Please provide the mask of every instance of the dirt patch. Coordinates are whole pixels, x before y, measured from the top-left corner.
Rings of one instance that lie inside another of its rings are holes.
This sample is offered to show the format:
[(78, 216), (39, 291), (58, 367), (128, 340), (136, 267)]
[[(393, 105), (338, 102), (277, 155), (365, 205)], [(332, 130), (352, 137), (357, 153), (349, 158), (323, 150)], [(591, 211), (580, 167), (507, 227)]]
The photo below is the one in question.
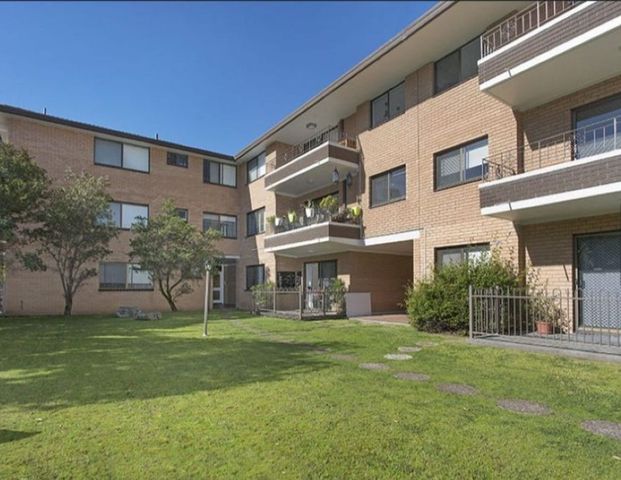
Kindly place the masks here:
[(388, 360), (392, 360), (401, 361), (408, 360), (412, 359), (412, 355), (404, 354), (400, 353), (402, 354), (388, 354), (384, 355), (384, 358)]
[(394, 377), (401, 380), (416, 381), (422, 382), (423, 381), (428, 381), (430, 378), (430, 376), (425, 374), (418, 373), (412, 372), (401, 372), (396, 374), (395, 373)]
[(582, 422), (581, 426), (583, 429), (595, 434), (604, 436), (618, 440), (621, 440), (621, 424), (607, 421), (597, 420), (588, 421)]
[(398, 351), (402, 353), (414, 353), (419, 352), (423, 349), (419, 347), (405, 346), (400, 346), (402, 347), (398, 347)]
[(439, 391), (460, 395), (471, 396), (477, 394), (478, 390), (471, 386), (463, 384), (441, 384), (437, 385)]
[(353, 362), (357, 360), (357, 359), (354, 355), (348, 354), (332, 354), (331, 353), (330, 358), (334, 360), (341, 361)]
[(381, 363), (363, 363), (359, 365), (360, 368), (369, 370), (384, 371), (389, 370), (389, 369), (388, 365)]
[(500, 408), (510, 411), (518, 413), (534, 415), (546, 415), (551, 413), (551, 410), (546, 406), (542, 404), (525, 400), (513, 399), (504, 399), (498, 401), (497, 404)]

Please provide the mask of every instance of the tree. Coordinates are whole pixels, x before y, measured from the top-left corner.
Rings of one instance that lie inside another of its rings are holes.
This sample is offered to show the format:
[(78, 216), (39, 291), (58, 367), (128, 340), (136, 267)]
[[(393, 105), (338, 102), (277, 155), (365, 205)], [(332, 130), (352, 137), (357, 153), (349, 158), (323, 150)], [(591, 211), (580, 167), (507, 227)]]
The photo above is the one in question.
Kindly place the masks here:
[(130, 242), (130, 260), (139, 264), (141, 269), (150, 272), (153, 282), (157, 284), (159, 290), (168, 303), (172, 311), (177, 311), (176, 299), (193, 291), (191, 283), (203, 278), (206, 265), (218, 265), (220, 254), (215, 247), (215, 241), (220, 237), (219, 233), (212, 229), (202, 232), (179, 216), (172, 201), (166, 199), (159, 214), (146, 221), (136, 223), (132, 228), (133, 236)]
[(32, 222), (39, 211), (48, 189), (49, 183), (45, 170), (36, 164), (25, 150), (16, 148), (9, 144), (0, 142), (0, 242), (7, 244), (13, 243), (17, 238), (20, 224)]
[(51, 268), (59, 273), (65, 300), (64, 315), (71, 315), (74, 296), (85, 281), (97, 275), (97, 269), (94, 265), (111, 253), (109, 242), (118, 235), (118, 228), (113, 222), (109, 204), (113, 200), (106, 192), (106, 179), (102, 177), (95, 177), (85, 173), (77, 174), (68, 171), (64, 183), (50, 189), (44, 208), (37, 216), (38, 225), (26, 232), (33, 243), (35, 251), (21, 255), (24, 266), (33, 271), (48, 269), (47, 261), (51, 263)]

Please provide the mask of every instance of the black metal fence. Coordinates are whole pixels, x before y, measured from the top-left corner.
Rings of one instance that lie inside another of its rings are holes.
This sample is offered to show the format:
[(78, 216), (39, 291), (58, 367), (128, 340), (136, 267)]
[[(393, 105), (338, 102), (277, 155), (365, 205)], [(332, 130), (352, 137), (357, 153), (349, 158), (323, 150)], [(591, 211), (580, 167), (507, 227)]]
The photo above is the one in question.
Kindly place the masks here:
[(261, 314), (281, 317), (302, 319), (341, 316), (345, 314), (344, 292), (338, 292), (332, 289), (313, 289), (301, 287), (299, 288), (264, 288), (253, 291), (254, 311)]

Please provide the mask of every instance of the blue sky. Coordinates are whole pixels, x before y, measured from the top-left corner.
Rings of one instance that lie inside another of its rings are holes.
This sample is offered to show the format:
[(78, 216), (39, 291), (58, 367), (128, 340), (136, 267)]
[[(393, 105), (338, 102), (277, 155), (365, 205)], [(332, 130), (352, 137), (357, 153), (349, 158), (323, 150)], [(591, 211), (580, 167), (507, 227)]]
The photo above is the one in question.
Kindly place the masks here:
[(2, 58), (0, 62), (0, 102), (39, 111), (45, 107), (50, 114), (149, 136), (159, 135), (163, 139), (231, 154), (239, 150), (424, 13), (435, 2), (331, 2), (115, 3), (0, 3)]

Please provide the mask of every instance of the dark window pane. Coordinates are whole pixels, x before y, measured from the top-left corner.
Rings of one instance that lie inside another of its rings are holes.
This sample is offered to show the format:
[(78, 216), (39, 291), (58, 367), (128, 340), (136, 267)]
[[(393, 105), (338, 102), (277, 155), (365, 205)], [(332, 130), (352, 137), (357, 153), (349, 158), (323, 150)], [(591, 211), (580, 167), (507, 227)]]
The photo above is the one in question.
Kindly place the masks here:
[(435, 91), (439, 92), (460, 82), (460, 52), (456, 51), (435, 63)]
[(371, 190), (372, 194), (371, 205), (379, 205), (387, 202), (389, 198), (388, 191), (388, 176), (386, 174), (376, 177), (371, 180)]
[(388, 97), (388, 93), (387, 93), (374, 100), (373, 101), (371, 106), (372, 110), (372, 127), (376, 126), (384, 122), (389, 119)]
[(188, 211), (187, 209), (177, 208), (176, 211), (177, 215), (181, 218), (187, 221), (188, 219)]
[(406, 194), (405, 171), (405, 167), (394, 171), (390, 173), (390, 187), (389, 196), (391, 201), (399, 199), (404, 198)]
[(404, 83), (400, 84), (389, 91), (389, 117), (392, 118), (404, 112), (405, 108), (405, 94)]
[(246, 266), (246, 289), (250, 289), (252, 286), (262, 284), (265, 282), (264, 273), (264, 265), (255, 265), (253, 266)]
[(112, 202), (111, 204), (110, 202), (110, 209), (112, 217), (112, 221), (114, 225), (120, 228), (121, 226), (121, 204), (116, 202)]
[(100, 263), (99, 274), (99, 285), (101, 289), (125, 289), (127, 282), (127, 269), (125, 263), (110, 262)]
[(216, 162), (210, 161), (209, 164), (209, 181), (212, 183), (221, 183), (220, 170), (220, 164)]
[(188, 155), (178, 153), (174, 152), (167, 152), (167, 164), (175, 166), (186, 167), (188, 166)]
[(477, 62), (480, 57), (480, 40), (478, 37), (461, 48), (461, 80), (465, 80), (478, 74), (478, 67)]
[(95, 163), (105, 165), (120, 167), (122, 167), (123, 148), (121, 143), (97, 138), (95, 140)]

